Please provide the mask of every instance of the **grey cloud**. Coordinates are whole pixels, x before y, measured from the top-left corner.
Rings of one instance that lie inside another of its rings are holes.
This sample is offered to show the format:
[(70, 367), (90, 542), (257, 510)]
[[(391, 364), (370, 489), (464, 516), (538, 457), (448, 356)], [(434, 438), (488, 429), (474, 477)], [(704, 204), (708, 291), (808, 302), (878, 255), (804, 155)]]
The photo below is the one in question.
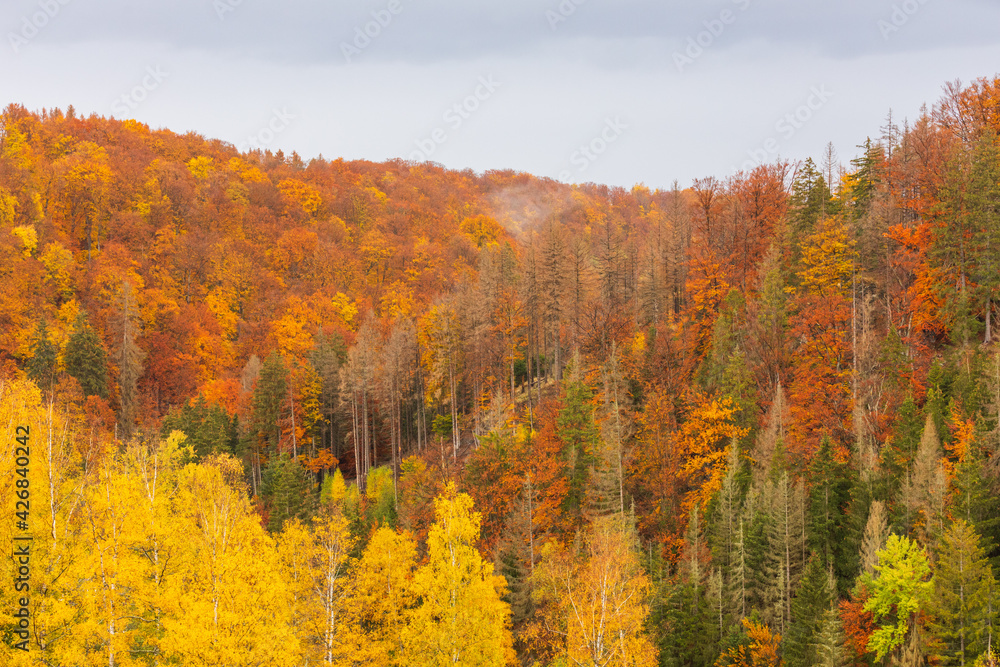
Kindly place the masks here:
[[(608, 65), (620, 62), (629, 41), (651, 42), (668, 51), (681, 48), (724, 11), (732, 12), (736, 20), (712, 41), (721, 50), (754, 41), (805, 48), (829, 57), (842, 58), (958, 45), (995, 44), (1000, 37), (994, 27), (1000, 23), (1000, 7), (985, 0), (848, 0), (841, 2), (804, 2), (800, 0), (721, 0), (713, 3), (642, 0), (511, 0), (485, 3), (462, 0), (398, 0), (401, 10), (362, 54), (369, 61), (402, 60), (420, 63), (497, 56), (529, 55), (540, 50), (566, 50), (567, 56), (575, 55), (574, 45), (585, 39), (594, 51), (590, 56), (600, 62), (605, 51), (610, 52)], [(54, 20), (38, 40), (57, 44), (84, 41), (159, 42), (176, 48), (197, 49), (283, 63), (335, 64), (344, 62), (340, 44), (353, 42), (355, 31), (374, 20), (371, 12), (384, 11), (390, 0), (370, 0), (350, 3), (304, 0), (69, 0), (58, 20)], [(15, 30), (21, 17), (38, 10), (38, 0), (14, 0), (0, 10), (0, 25)], [(917, 7), (909, 21), (887, 39), (879, 29), (879, 21), (891, 21), (895, 7)], [(641, 63), (647, 51), (637, 47), (630, 60)]]

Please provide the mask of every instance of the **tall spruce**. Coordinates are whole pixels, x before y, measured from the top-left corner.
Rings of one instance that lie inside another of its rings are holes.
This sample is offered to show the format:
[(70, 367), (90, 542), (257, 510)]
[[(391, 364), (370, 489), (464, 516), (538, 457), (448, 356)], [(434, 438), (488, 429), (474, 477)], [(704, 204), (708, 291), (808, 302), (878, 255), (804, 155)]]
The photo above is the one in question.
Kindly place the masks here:
[(942, 642), (938, 654), (941, 664), (965, 666), (987, 650), (993, 643), (998, 621), (998, 592), (997, 583), (981, 544), (979, 536), (970, 524), (962, 520), (957, 520), (949, 526), (939, 541), (933, 593), (929, 610), (933, 619), (931, 627), (933, 634)]
[(58, 350), (49, 338), (49, 331), (45, 319), (39, 319), (31, 343), (32, 355), (27, 364), (27, 371), (30, 378), (43, 390), (49, 389), (54, 383), (58, 367), (57, 362), (57, 356)]
[(831, 608), (833, 593), (830, 589), (830, 579), (821, 558), (813, 556), (804, 571), (791, 606), (791, 619), (784, 642), (784, 657), (788, 667), (811, 667), (821, 661), (818, 648), (828, 620), (827, 613)]
[(106, 399), (108, 395), (107, 355), (100, 337), (90, 325), (85, 314), (81, 312), (76, 319), (72, 332), (68, 339), (65, 351), (66, 372), (78, 381), (85, 396), (96, 396)]

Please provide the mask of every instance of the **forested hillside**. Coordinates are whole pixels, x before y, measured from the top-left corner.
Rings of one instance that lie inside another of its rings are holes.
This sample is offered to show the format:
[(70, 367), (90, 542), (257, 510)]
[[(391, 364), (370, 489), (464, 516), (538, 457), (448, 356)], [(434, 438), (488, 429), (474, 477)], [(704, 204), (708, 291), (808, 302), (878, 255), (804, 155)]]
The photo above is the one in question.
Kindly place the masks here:
[(511, 171), (455, 172), (431, 163), (304, 160), (101, 117), (9, 105), (0, 117), (0, 415), (8, 445), (0, 454), (0, 543), (5, 554), (32, 539), (28, 589), (16, 558), (3, 559), (2, 609), (30, 609), (30, 623), (4, 612), (0, 663), (16, 665), (780, 665), (993, 665), (994, 628), (1000, 620), (1000, 355), (994, 317), (1000, 291), (1000, 78), (946, 86), (942, 99), (911, 123), (889, 118), (846, 165), (829, 149), (815, 161), (775, 163), (666, 190), (564, 184)]

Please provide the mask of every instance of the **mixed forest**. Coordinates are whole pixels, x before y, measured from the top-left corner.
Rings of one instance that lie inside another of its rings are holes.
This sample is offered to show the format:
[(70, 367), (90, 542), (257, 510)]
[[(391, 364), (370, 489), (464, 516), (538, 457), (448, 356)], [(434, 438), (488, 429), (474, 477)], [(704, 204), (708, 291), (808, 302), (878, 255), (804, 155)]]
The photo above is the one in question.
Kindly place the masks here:
[[(230, 144), (116, 119), (10, 105), (0, 114), (0, 429), (0, 550), (11, 555), (18, 537), (32, 537), (30, 588), (17, 592), (17, 558), (0, 560), (0, 664), (58, 666), (552, 665), (557, 666), (993, 666), (1000, 608), (1000, 330), (1000, 77), (946, 85), (939, 100), (910, 123), (889, 116), (846, 163), (829, 146), (815, 161), (770, 163), (723, 178), (707, 177), (667, 190), (565, 184), (512, 171), (452, 171), (432, 163), (326, 160), (262, 151), (240, 153)], [(17, 426), (29, 429), (30, 465), (15, 455)], [(29, 629), (7, 611), (28, 605)]]

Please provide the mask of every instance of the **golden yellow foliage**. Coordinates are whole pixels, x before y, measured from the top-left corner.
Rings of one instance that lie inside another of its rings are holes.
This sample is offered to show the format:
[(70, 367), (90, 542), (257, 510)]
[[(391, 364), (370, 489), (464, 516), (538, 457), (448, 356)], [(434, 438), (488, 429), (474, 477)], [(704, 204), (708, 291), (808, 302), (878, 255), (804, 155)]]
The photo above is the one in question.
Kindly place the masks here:
[(457, 492), (454, 483), (449, 483), (442, 494), (435, 499), (436, 520), (428, 534), (428, 563), (417, 570), (413, 580), (414, 594), (422, 602), (410, 612), (403, 638), (403, 650), (409, 665), (443, 667), (447, 665), (498, 666), (510, 664), (514, 658), (510, 628), (510, 608), (502, 598), (507, 589), (504, 577), (493, 574), (493, 564), (484, 562), (475, 545), (480, 533), (480, 515), (474, 511), (472, 497)]
[(595, 519), (585, 540), (585, 545), (579, 553), (570, 552), (553, 543), (547, 544), (543, 552), (543, 561), (536, 573), (539, 584), (538, 597), (540, 602), (558, 610), (558, 632), (566, 641), (559, 651), (571, 664), (616, 667), (651, 667), (658, 664), (657, 653), (645, 627), (649, 613), (650, 581), (643, 571), (634, 549), (634, 538), (622, 515), (613, 515)]
[(682, 457), (681, 473), (691, 487), (683, 507), (687, 512), (697, 503), (704, 508), (713, 495), (720, 489), (725, 472), (727, 449), (734, 441), (745, 436), (749, 429), (735, 425), (734, 418), (737, 409), (731, 398), (725, 397), (720, 399), (696, 395), (691, 402), (690, 412), (677, 434), (677, 445)]
[(804, 268), (799, 273), (804, 288), (821, 295), (846, 294), (850, 291), (854, 264), (856, 258), (855, 243), (847, 222), (838, 217), (829, 217), (819, 222), (816, 231), (802, 241), (802, 263)]

